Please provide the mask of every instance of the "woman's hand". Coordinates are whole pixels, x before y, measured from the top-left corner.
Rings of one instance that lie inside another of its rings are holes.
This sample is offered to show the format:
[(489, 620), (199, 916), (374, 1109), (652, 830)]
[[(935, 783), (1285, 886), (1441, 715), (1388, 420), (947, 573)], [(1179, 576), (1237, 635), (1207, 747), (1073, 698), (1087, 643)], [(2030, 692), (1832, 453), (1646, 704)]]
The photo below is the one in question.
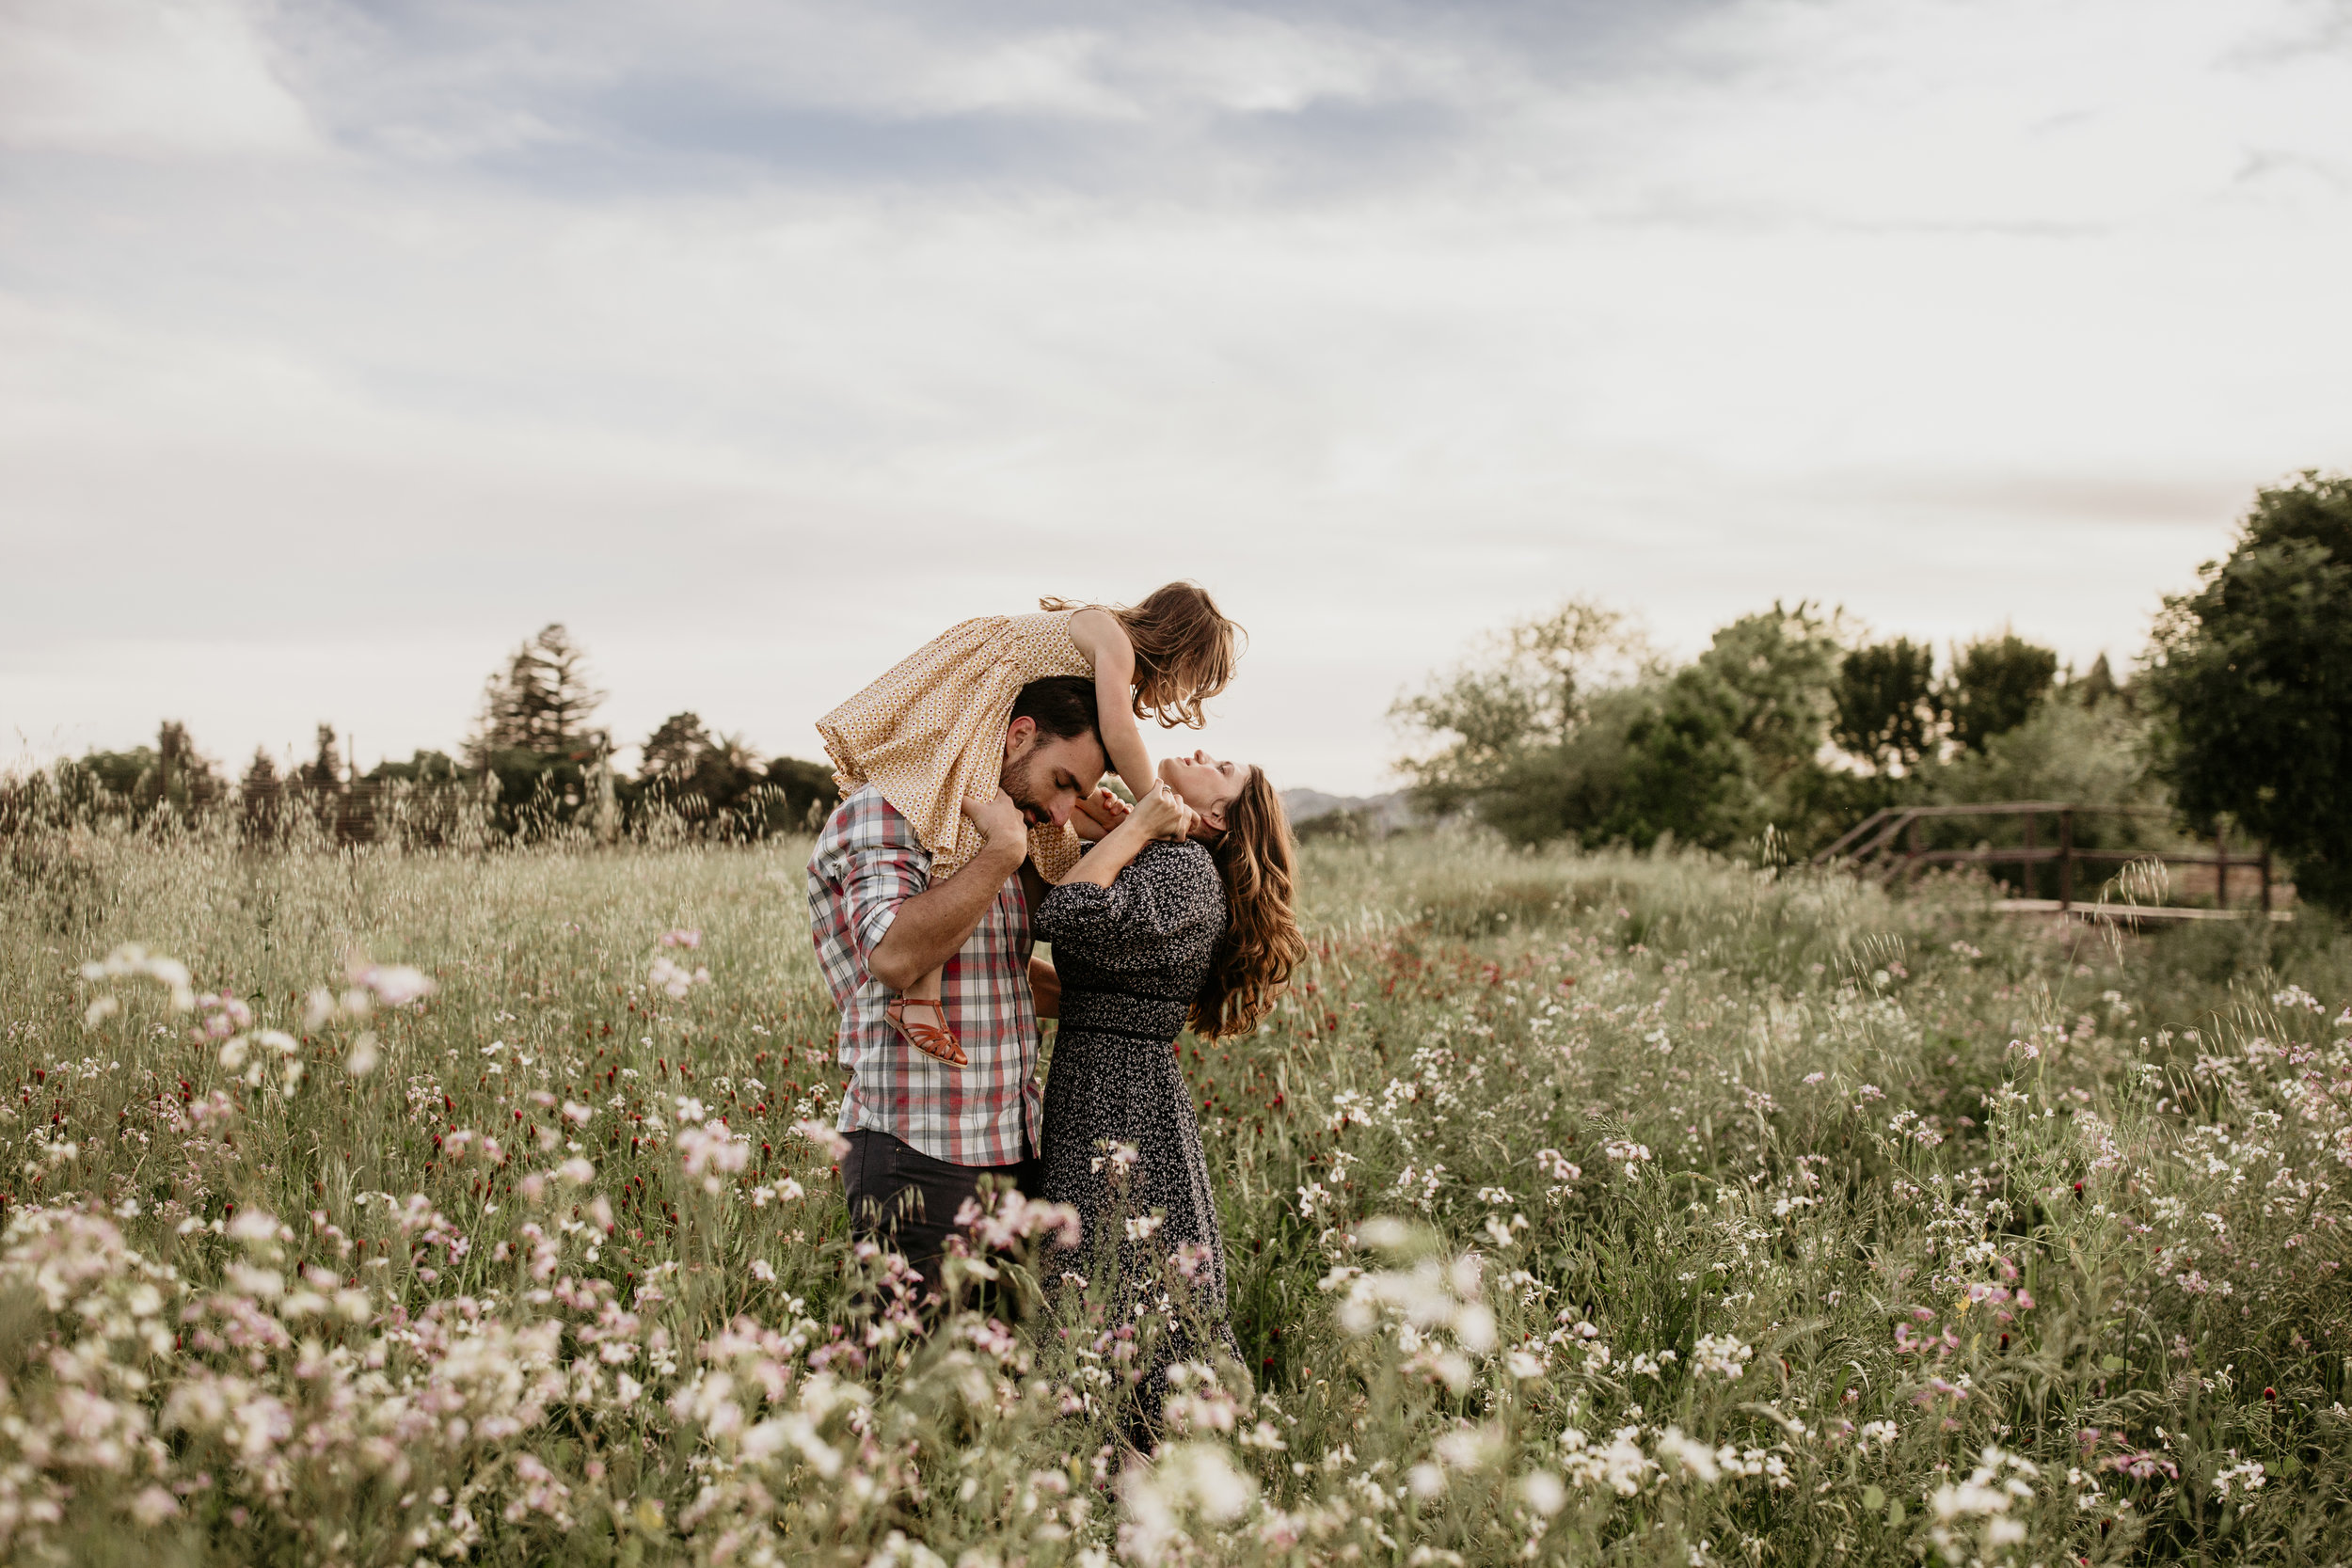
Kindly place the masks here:
[(1118, 826), (1084, 856), (1065, 879), (1110, 889), (1119, 876), (1151, 842), (1184, 838), (1197, 820), (1191, 808), (1164, 784), (1157, 784), (1138, 798), (1136, 806), (1125, 813)]
[(1187, 804), (1163, 783), (1139, 799), (1127, 823), (1133, 830), (1151, 840), (1181, 840), (1188, 833), (1197, 818)]
[(1106, 787), (1098, 790), (1094, 796), (1079, 800), (1070, 824), (1082, 839), (1090, 842), (1099, 841), (1119, 825), (1133, 809)]

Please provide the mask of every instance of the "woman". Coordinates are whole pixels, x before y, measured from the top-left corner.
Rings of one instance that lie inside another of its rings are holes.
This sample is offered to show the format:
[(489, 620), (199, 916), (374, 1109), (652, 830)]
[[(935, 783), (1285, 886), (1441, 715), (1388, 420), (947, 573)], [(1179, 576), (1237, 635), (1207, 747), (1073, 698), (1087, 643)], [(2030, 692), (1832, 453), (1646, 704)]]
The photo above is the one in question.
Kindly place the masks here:
[[(1293, 912), (1293, 844), (1279, 800), (1260, 769), (1197, 753), (1159, 764), (1159, 784), (1097, 843), (1037, 910), (1036, 930), (1051, 942), (1060, 985), (1059, 1022), (1045, 1090), (1041, 1196), (1079, 1210), (1089, 1258), (1117, 1253), (1117, 1322), (1133, 1323), (1135, 1302), (1157, 1306), (1182, 1274), (1189, 1301), (1154, 1350), (1141, 1357), (1144, 1430), (1155, 1424), (1168, 1365), (1219, 1350), (1236, 1354), (1228, 1318), (1225, 1254), (1192, 1101), (1174, 1050), (1184, 1025), (1210, 1039), (1251, 1031), (1306, 950)], [(1205, 1325), (1213, 1344), (1183, 1325), (1187, 1315)]]

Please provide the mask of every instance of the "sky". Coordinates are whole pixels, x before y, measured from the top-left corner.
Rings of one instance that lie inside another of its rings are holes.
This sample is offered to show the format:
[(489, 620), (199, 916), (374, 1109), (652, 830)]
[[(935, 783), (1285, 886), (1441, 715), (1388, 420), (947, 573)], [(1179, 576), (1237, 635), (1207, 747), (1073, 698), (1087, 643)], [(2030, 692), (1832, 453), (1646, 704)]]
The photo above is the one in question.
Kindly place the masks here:
[(1579, 595), (1618, 607), (1684, 656), (1736, 614), (1809, 599), (1874, 632), (1948, 642), (2010, 626), (2077, 661), (2136, 657), (2163, 594), (2189, 589), (2262, 485), (2352, 460), (2352, 4), (2300, 0), (1515, 0), (1460, 4), (734, 3), (0, 0), (0, 745), (22, 760), (138, 743), (173, 717), (230, 768), (342, 729), (364, 764), (462, 739), (491, 669), (541, 624), (561, 620), (588, 650), (623, 742), (686, 708), (769, 753), (818, 755), (812, 721), (948, 624), (1059, 594), (1115, 602), (1189, 576), (1249, 630), (1249, 649), (1207, 733), (1152, 736), (1262, 762), (1279, 784), (1359, 794), (1393, 786), (1390, 704), (1501, 626)]

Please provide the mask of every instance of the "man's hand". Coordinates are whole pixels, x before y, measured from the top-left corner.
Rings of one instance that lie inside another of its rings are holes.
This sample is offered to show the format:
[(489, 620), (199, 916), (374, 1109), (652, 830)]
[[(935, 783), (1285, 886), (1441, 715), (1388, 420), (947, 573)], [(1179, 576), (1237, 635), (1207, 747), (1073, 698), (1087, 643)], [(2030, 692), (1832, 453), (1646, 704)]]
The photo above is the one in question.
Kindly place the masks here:
[(1089, 842), (1099, 841), (1127, 816), (1132, 809), (1105, 786), (1092, 796), (1080, 800), (1073, 816), (1072, 825), (1081, 838)]
[(962, 813), (980, 832), (989, 847), (1002, 850), (1020, 845), (1025, 849), (1027, 820), (1021, 809), (1005, 790), (998, 788), (986, 798), (971, 797), (962, 801)]

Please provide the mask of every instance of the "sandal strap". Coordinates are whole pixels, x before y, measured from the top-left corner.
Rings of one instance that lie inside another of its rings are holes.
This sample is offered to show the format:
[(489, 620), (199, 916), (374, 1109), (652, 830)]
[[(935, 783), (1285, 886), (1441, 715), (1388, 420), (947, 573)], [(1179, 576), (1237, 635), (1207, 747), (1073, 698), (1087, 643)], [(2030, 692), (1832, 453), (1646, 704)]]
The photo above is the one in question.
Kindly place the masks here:
[[(910, 1043), (925, 1053), (952, 1065), (962, 1065), (969, 1060), (953, 1032), (944, 1026), (945, 1015), (944, 1006), (930, 999), (913, 999), (899, 998), (889, 1005), (898, 1010), (893, 1023)], [(904, 1008), (910, 1004), (932, 1006), (941, 1013), (942, 1024), (931, 1024), (908, 1016)]]
[(936, 1043), (955, 1044), (956, 1037), (951, 1031), (943, 1027), (901, 1017), (900, 1023), (902, 1029), (920, 1043), (927, 1040)]

